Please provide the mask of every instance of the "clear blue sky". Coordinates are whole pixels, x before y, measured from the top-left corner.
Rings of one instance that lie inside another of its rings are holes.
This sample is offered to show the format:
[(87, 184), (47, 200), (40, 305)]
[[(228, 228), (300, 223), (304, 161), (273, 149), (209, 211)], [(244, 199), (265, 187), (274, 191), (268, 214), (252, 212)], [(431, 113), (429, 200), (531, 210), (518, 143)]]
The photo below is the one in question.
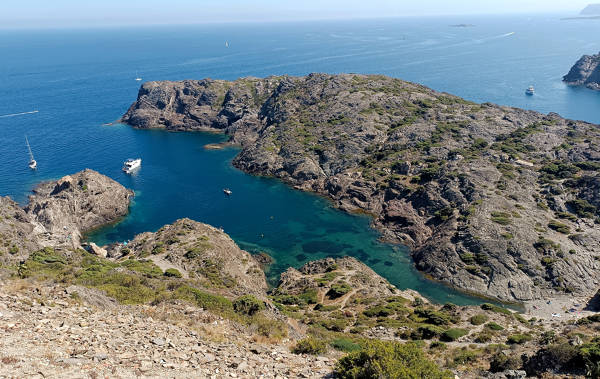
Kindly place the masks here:
[(379, 0), (181, 0), (1, 0), (0, 13), (0, 28), (57, 27), (116, 25), (162, 24), (177, 24), (252, 21), (277, 21), (342, 18), (391, 17), (431, 15), (494, 13), (535, 13), (564, 12), (570, 15), (575, 14), (592, 0)]

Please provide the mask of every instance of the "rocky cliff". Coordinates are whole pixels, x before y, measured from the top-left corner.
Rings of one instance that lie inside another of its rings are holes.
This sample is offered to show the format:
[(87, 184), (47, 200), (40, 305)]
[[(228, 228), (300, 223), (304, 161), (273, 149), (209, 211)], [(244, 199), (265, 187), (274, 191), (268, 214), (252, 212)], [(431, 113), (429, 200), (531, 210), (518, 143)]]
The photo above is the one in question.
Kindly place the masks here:
[(0, 198), (0, 240), (5, 248), (0, 247), (0, 254), (6, 251), (5, 260), (16, 261), (26, 256), (32, 251), (46, 246), (53, 247), (63, 246), (73, 248), (79, 248), (82, 234), (100, 226), (117, 221), (127, 214), (130, 201), (134, 194), (115, 181), (92, 170), (85, 170), (78, 173), (66, 176), (56, 181), (50, 181), (39, 184), (34, 190), (27, 205), (23, 208), (8, 198)]
[(215, 130), (227, 133), (231, 142), (243, 146), (233, 164), (249, 173), (274, 176), (302, 189), (326, 195), (341, 209), (371, 213), (385, 240), (400, 242), (411, 247), (417, 267), (431, 276), (461, 289), (505, 300), (538, 299), (566, 292), (584, 295), (593, 294), (598, 288), (600, 232), (596, 226), (600, 199), (597, 193), (600, 167), (599, 134), (597, 126), (560, 117), (491, 104), (477, 104), (415, 84), (382, 76), (313, 74), (305, 77), (248, 78), (230, 82), (217, 80), (144, 83), (136, 100), (121, 120), (137, 128), (164, 128), (170, 130)]
[(594, 90), (600, 90), (600, 54), (594, 55), (585, 55), (577, 61), (568, 74), (563, 77), (563, 81), (570, 85), (581, 86), (585, 86)]

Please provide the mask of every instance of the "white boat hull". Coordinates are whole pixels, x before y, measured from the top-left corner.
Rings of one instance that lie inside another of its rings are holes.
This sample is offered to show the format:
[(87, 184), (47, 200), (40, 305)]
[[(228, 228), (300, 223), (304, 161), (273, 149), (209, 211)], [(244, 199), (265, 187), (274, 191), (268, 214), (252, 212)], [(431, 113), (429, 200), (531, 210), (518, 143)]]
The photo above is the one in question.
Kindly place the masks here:
[(132, 173), (137, 170), (141, 167), (141, 159), (136, 159), (134, 160), (129, 160), (125, 162), (122, 171), (128, 174)]

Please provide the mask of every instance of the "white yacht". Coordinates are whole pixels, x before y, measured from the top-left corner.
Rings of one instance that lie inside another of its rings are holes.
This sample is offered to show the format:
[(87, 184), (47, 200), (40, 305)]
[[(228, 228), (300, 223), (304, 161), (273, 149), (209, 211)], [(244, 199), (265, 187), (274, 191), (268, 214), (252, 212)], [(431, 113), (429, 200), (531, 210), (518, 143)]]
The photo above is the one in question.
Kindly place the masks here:
[(136, 76), (135, 81), (142, 81), (142, 78), (139, 76), (137, 70), (136, 72)]
[(223, 192), (227, 195), (228, 195), (228, 196), (232, 194), (232, 191), (230, 189), (226, 188), (222, 190), (224, 191)]
[(529, 86), (527, 90), (525, 92), (526, 94), (531, 96), (535, 94), (535, 90), (533, 86)]
[(30, 169), (34, 170), (37, 168), (37, 164), (36, 160), (35, 160), (31, 149), (28, 141), (27, 136), (25, 136), (28, 149), (30, 157), (30, 161), (29, 161), (28, 165)]
[(126, 173), (130, 174), (141, 166), (141, 162), (142, 162), (141, 158), (136, 158), (138, 159), (129, 159), (125, 161), (122, 170)]

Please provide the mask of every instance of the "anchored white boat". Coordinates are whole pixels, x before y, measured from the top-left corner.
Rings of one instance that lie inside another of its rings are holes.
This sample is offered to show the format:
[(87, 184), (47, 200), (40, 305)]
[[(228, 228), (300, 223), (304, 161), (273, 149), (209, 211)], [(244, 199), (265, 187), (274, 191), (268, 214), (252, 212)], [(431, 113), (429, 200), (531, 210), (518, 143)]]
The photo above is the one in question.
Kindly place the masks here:
[(224, 191), (223, 192), (227, 195), (228, 195), (228, 196), (232, 194), (232, 191), (230, 189), (226, 188), (222, 190)]
[(138, 159), (129, 159), (125, 161), (122, 169), (125, 173), (130, 174), (141, 166), (141, 162), (142, 162), (141, 158), (136, 158)]
[(529, 86), (527, 90), (525, 91), (527, 95), (530, 95), (531, 96), (535, 94), (535, 90), (533, 86)]
[(36, 160), (35, 160), (31, 149), (28, 141), (27, 136), (25, 136), (28, 149), (30, 157), (30, 160), (28, 165), (30, 169), (34, 170), (37, 168), (37, 164)]
[(136, 72), (136, 76), (135, 81), (142, 81), (142, 78), (139, 76), (137, 70)]

